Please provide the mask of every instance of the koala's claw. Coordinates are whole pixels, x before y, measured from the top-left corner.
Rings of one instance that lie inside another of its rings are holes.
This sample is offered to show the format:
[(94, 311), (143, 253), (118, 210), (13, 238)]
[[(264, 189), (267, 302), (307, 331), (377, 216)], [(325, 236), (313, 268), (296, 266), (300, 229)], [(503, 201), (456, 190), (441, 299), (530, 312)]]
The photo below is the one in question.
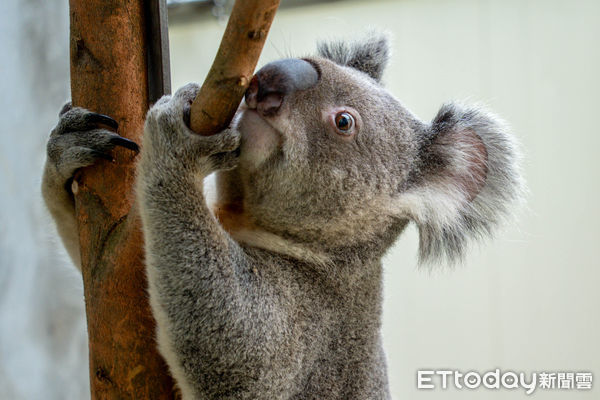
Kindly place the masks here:
[(61, 109), (59, 113), (59, 117), (61, 117), (67, 112), (72, 109), (72, 102), (70, 101), (66, 103), (65, 103)]
[(119, 125), (117, 121), (110, 117), (106, 115), (92, 112), (85, 115), (86, 120), (91, 124), (102, 124), (107, 126), (117, 131)]
[(119, 124), (113, 118), (77, 107), (73, 108), (68, 102), (61, 111), (59, 122), (50, 135), (47, 145), (48, 162), (53, 164), (59, 176), (64, 180), (70, 179), (77, 169), (91, 165), (101, 158), (113, 162), (115, 158), (109, 153), (117, 146), (134, 151), (137, 155), (140, 149), (136, 143), (117, 134), (110, 129), (116, 130)]
[(94, 129), (109, 129), (115, 131), (118, 129), (118, 122), (109, 116), (89, 111), (79, 107), (70, 107), (70, 103), (67, 103), (61, 111), (59, 121), (57, 125), (52, 132), (52, 135), (59, 135), (77, 131), (88, 131)]
[(126, 148), (133, 151), (137, 154), (140, 150), (139, 145), (133, 141), (130, 140), (121, 136), (115, 135), (110, 138), (109, 141), (112, 144)]
[[(83, 119), (89, 124), (102, 124), (107, 126), (111, 128), (116, 131), (119, 125), (118, 122), (109, 116), (102, 114), (93, 112), (80, 108), (75, 108), (83, 113)], [(74, 109), (70, 101), (63, 105), (59, 113), (59, 117), (62, 118), (65, 114)]]
[(183, 120), (186, 126), (190, 129), (191, 129), (191, 108), (192, 102), (190, 101), (186, 103), (185, 103), (183, 107)]
[(111, 162), (114, 162), (114, 159), (110, 154), (99, 151), (93, 150), (94, 149), (90, 150), (89, 151), (90, 155), (97, 158), (101, 158)]

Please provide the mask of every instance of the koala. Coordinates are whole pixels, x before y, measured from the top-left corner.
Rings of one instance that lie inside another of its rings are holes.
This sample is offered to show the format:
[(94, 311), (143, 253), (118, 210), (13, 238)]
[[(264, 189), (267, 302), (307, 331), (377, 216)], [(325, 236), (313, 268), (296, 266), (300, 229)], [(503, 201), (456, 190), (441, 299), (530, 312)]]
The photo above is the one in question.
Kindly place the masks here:
[[(421, 263), (460, 261), (470, 241), (490, 236), (497, 225), (510, 214), (522, 190), (516, 142), (503, 122), (482, 108), (451, 103), (442, 106), (432, 122), (423, 122), (406, 109), (380, 82), (390, 54), (387, 38), (375, 35), (356, 42), (320, 43), (317, 56), (280, 60), (267, 64), (255, 74), (232, 126), (213, 136), (199, 136), (189, 129), (190, 106), (200, 87), (191, 83), (170, 96), (164, 96), (148, 111), (137, 170), (136, 197), (143, 228), (150, 301), (157, 324), (157, 343), (185, 399), (390, 399), (386, 363), (381, 337), (382, 257), (409, 223), (417, 224), (420, 236), (419, 259)], [(113, 119), (78, 108), (66, 108), (50, 138), (43, 189), (45, 198), (74, 261), (79, 262), (69, 181), (76, 169), (108, 156), (115, 145), (138, 151), (137, 145), (115, 134)], [(217, 196), (212, 206), (206, 201), (202, 179), (216, 172)]]

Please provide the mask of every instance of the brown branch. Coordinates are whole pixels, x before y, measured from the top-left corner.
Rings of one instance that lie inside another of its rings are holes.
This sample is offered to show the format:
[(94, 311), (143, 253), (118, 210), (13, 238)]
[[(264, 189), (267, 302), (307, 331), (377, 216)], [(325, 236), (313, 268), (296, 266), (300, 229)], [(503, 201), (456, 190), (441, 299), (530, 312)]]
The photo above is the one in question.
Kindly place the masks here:
[[(174, 399), (173, 382), (168, 373), (168, 368), (156, 350), (154, 322), (147, 301), (145, 273), (143, 263), (142, 237), (139, 220), (130, 212), (133, 200), (134, 156), (130, 151), (117, 149), (115, 153), (116, 163), (103, 162), (76, 175), (77, 188), (75, 198), (79, 230), (89, 344), (89, 362), (92, 399)], [(71, 88), (73, 104), (112, 116), (120, 123), (119, 134), (140, 143), (145, 114), (148, 108), (148, 80), (146, 55), (145, 14), (140, 0), (70, 0), (71, 38)]]
[(276, 0), (242, 0), (235, 3), (215, 59), (200, 91), (193, 103), (191, 109), (191, 129), (200, 134), (209, 135), (217, 133), (228, 126), (232, 119), (249, 84), (280, 1)]

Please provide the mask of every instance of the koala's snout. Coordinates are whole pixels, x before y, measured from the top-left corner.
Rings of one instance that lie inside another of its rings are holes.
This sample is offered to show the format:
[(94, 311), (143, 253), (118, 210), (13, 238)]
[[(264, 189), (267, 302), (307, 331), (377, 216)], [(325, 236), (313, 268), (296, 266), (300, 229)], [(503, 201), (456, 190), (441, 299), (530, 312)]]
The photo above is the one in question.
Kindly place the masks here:
[(262, 116), (271, 116), (276, 114), (279, 110), (285, 98), (296, 91), (309, 89), (315, 85), (319, 78), (319, 74), (316, 68), (310, 63), (301, 59), (284, 59), (267, 64), (256, 73), (252, 79), (245, 95), (245, 100), (249, 108), (256, 109)]

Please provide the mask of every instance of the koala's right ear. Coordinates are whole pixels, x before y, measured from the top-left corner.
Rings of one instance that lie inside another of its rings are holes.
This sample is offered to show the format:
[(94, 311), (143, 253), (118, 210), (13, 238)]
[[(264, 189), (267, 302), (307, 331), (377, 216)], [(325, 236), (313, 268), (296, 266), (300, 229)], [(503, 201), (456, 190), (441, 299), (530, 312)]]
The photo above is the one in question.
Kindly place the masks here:
[(498, 118), (478, 107), (466, 107), (455, 104), (447, 104), (441, 108), (432, 123), (420, 138), (419, 163), (407, 187), (400, 196), (399, 212), (411, 219), (418, 225), (420, 238), (420, 262), (428, 262), (444, 257), (451, 261), (462, 258), (468, 239), (479, 239), (490, 235), (502, 218), (508, 215), (514, 202), (520, 199), (524, 187), (518, 166), (519, 156), (514, 138)]
[(374, 79), (379, 82), (382, 76), (389, 59), (389, 40), (386, 34), (379, 33), (373, 33), (360, 40), (352, 42), (341, 41), (321, 42), (318, 45), (318, 51), (319, 55), (332, 61), (340, 65), (351, 67), (365, 73)]

